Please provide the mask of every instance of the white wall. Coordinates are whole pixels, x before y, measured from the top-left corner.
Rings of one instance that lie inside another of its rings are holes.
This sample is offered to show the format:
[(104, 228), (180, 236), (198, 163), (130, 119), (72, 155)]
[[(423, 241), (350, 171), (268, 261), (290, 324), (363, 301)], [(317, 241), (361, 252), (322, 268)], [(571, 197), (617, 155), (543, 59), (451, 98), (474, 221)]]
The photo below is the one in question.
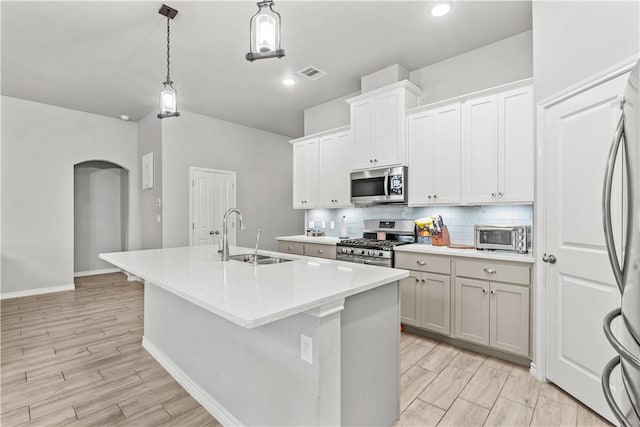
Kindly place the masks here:
[(361, 92), (355, 92), (306, 109), (304, 111), (304, 135), (310, 135), (319, 132), (345, 126), (350, 124), (350, 107), (346, 100), (351, 97), (356, 96)]
[(423, 89), (423, 95), (420, 100), (420, 105), (423, 105), (493, 87), (515, 81), (529, 78), (533, 76), (532, 53), (532, 31), (528, 31), (439, 62), (410, 72), (410, 81)]
[(76, 166), (74, 172), (74, 272), (78, 273), (113, 268), (112, 265), (98, 258), (99, 253), (114, 252), (125, 250), (126, 227), (123, 227), (123, 210), (126, 211), (126, 199), (127, 193), (122, 194), (122, 190), (128, 183), (128, 174), (125, 170), (110, 163), (89, 161)]
[(237, 207), (242, 213), (247, 229), (243, 231), (237, 230), (237, 245), (250, 247), (254, 246), (257, 229), (262, 227), (261, 249), (277, 249), (275, 237), (290, 234), (299, 233), (303, 226), (304, 212), (292, 210), (292, 148), (287, 137), (189, 112), (183, 111), (178, 119), (166, 119), (162, 121), (163, 181), (163, 219), (162, 235), (163, 247), (188, 246), (189, 227), (189, 166), (233, 171), (237, 172), (236, 191)]
[[(109, 161), (129, 170), (129, 194), (135, 195), (138, 184), (137, 141), (137, 124), (92, 114), (4, 96), (2, 100), (2, 195), (2, 293), (73, 284), (74, 187), (73, 183), (74, 165), (89, 160)], [(129, 199), (128, 235), (128, 249), (139, 248), (139, 221), (138, 196)]]
[(536, 99), (541, 100), (633, 55), (640, 51), (640, 2), (636, 1), (534, 1), (532, 7), (533, 27), (534, 91)]
[[(151, 189), (142, 190), (142, 185), (139, 186), (137, 192), (140, 202), (141, 249), (147, 249), (162, 248), (162, 223), (157, 221), (157, 215), (161, 215), (161, 222), (162, 220), (162, 127), (161, 120), (157, 118), (157, 112), (153, 111), (138, 123), (138, 164), (141, 164), (141, 157), (149, 152), (153, 152), (154, 170), (154, 187)], [(140, 166), (138, 176), (138, 180), (142, 181), (142, 169)], [(161, 199), (161, 206), (157, 207), (157, 199)]]

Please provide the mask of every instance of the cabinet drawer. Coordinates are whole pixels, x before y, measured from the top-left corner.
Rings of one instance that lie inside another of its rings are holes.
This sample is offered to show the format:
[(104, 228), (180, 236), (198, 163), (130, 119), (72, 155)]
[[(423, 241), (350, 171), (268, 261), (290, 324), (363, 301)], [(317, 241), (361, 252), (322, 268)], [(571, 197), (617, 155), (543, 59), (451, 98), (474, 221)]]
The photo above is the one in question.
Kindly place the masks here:
[(309, 256), (325, 258), (330, 259), (336, 259), (336, 246), (332, 245), (305, 243), (304, 246), (304, 255)]
[(283, 253), (287, 253), (299, 255), (304, 255), (304, 244), (299, 242), (283, 241), (278, 241), (278, 251)]
[(446, 257), (429, 255), (425, 254), (408, 252), (395, 252), (395, 267), (405, 269), (428, 272), (443, 274), (451, 274), (451, 265), (450, 258)]
[(499, 262), (487, 260), (456, 260), (456, 276), (466, 277), (494, 281), (514, 283), (525, 285), (530, 285), (530, 266), (504, 262)]

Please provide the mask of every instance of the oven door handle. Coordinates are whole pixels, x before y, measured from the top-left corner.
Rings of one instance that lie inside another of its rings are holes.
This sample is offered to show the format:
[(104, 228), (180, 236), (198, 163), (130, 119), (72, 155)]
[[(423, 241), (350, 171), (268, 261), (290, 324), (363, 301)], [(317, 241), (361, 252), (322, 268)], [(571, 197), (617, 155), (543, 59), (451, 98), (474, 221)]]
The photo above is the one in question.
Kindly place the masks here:
[(389, 169), (386, 169), (384, 175), (384, 187), (385, 199), (388, 199), (389, 197), (389, 173), (390, 173)]

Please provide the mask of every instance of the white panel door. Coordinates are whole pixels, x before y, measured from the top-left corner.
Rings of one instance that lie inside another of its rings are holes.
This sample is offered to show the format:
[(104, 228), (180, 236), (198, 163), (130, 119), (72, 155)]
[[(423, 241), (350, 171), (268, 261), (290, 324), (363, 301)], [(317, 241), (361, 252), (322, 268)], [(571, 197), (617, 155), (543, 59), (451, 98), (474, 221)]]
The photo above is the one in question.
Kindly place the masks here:
[(307, 155), (306, 146), (304, 142), (293, 144), (293, 208), (305, 209), (305, 200), (307, 197), (308, 178), (307, 171)]
[(404, 112), (401, 108), (403, 104), (401, 97), (401, 88), (391, 92), (379, 95), (375, 97), (374, 108), (374, 135), (372, 148), (373, 166), (387, 166), (391, 165), (404, 164), (405, 159), (404, 146), (404, 141), (402, 141), (404, 121), (403, 122)]
[[(543, 170), (546, 177), (545, 193), (547, 210), (545, 224), (545, 253), (554, 255), (557, 262), (545, 264), (546, 301), (546, 376), (592, 409), (612, 420), (612, 416), (603, 396), (600, 383), (603, 367), (614, 356), (614, 351), (605, 338), (602, 327), (603, 317), (612, 309), (620, 305), (620, 298), (609, 263), (603, 235), (601, 197), (606, 158), (620, 112), (618, 95), (622, 93), (628, 75), (623, 75), (547, 108), (545, 116)], [(618, 196), (612, 202), (614, 225), (617, 235), (617, 242), (621, 241), (621, 203), (620, 175), (612, 193)], [(620, 392), (619, 385), (612, 384), (615, 394)]]
[(336, 198), (336, 188), (339, 183), (338, 175), (340, 175), (340, 165), (335, 163), (340, 162), (340, 141), (335, 133), (321, 137), (319, 143), (319, 184), (319, 190), (318, 207), (332, 207)]
[(318, 138), (315, 138), (305, 143), (305, 147), (306, 165), (305, 163), (306, 172), (307, 192), (305, 200), (305, 208), (313, 208), (318, 206), (319, 192), (319, 178), (318, 174), (319, 170), (319, 163), (318, 159), (319, 153), (318, 149), (319, 147)]
[(498, 194), (500, 202), (533, 202), (534, 158), (533, 102), (533, 90), (531, 85), (498, 94)]
[(464, 201), (468, 203), (474, 203), (497, 202), (498, 165), (497, 138), (497, 97), (494, 95), (463, 102), (463, 142), (465, 157), (464, 179), (465, 187)]
[(409, 166), (408, 170), (409, 178), (409, 206), (415, 206), (431, 204), (433, 196), (433, 180), (434, 176), (432, 166), (433, 160), (429, 142), (433, 140), (434, 130), (434, 124), (433, 111), (427, 111), (416, 114), (410, 115), (407, 120), (407, 124), (409, 157)]
[(429, 157), (430, 163), (425, 164), (424, 167), (432, 166), (433, 170), (433, 176), (434, 186), (432, 198), (433, 203), (446, 204), (456, 204), (461, 202), (461, 110), (459, 102), (434, 111), (434, 131), (432, 149)]
[[(191, 197), (192, 206), (191, 207), (192, 245), (205, 245), (218, 244), (222, 236), (222, 219), (225, 212), (230, 208), (235, 207), (235, 173), (231, 172), (196, 169), (191, 169), (191, 186), (192, 190)], [(228, 235), (230, 244), (235, 245), (235, 224), (232, 218)]]
[(373, 166), (373, 158), (371, 154), (371, 149), (373, 134), (374, 106), (374, 101), (372, 97), (358, 102), (351, 105), (351, 120), (353, 144), (352, 169), (356, 169), (369, 168)]

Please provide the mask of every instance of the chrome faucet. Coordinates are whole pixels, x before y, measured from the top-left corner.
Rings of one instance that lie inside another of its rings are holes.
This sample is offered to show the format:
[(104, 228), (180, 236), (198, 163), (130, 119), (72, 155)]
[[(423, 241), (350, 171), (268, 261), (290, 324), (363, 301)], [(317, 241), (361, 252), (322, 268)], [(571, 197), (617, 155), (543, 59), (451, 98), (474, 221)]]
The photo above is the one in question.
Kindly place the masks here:
[(228, 230), (227, 221), (230, 214), (235, 213), (238, 215), (240, 223), (241, 230), (244, 230), (245, 228), (242, 216), (240, 212), (237, 208), (231, 208), (226, 211), (223, 218), (223, 248), (221, 258), (222, 261), (229, 261), (229, 253), (228, 234)]
[(262, 233), (262, 230), (259, 228), (257, 233), (256, 240), (254, 255), (254, 265), (258, 266), (258, 249), (260, 237)]

